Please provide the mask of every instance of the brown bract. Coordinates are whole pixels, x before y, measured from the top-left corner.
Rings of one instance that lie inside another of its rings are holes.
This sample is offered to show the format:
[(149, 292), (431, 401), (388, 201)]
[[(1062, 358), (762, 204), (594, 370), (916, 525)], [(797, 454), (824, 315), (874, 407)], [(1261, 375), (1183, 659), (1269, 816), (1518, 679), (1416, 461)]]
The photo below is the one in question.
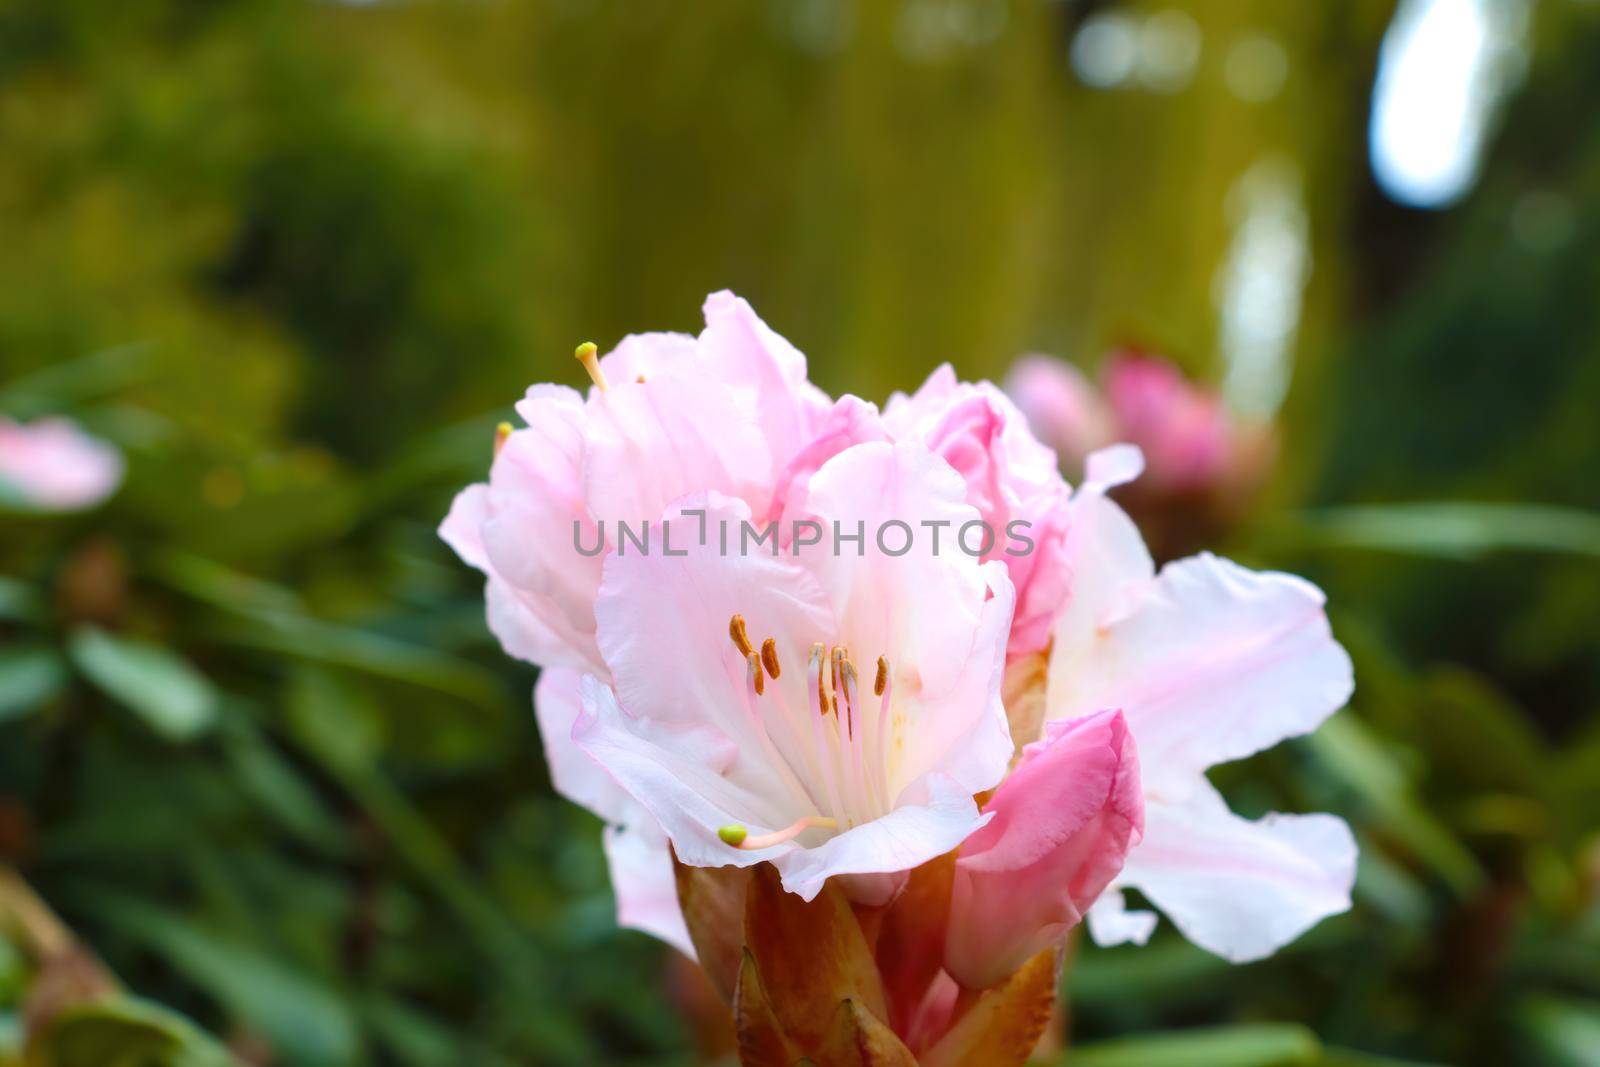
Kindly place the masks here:
[(1061, 959), (1059, 947), (1039, 954), (1006, 981), (985, 991), (965, 991), (928, 1036), (925, 1021), (919, 1024), (921, 1057), (904, 1040), (938, 982), (950, 983), (941, 967), (954, 855), (950, 853), (910, 872), (902, 892), (886, 907), (856, 910), (832, 882), (810, 903), (783, 890), (778, 872), (766, 863), (748, 869), (676, 866), (680, 903), (699, 957), (714, 985), (731, 1004), (741, 1064), (745, 1067), (1021, 1067), (1051, 1020)]

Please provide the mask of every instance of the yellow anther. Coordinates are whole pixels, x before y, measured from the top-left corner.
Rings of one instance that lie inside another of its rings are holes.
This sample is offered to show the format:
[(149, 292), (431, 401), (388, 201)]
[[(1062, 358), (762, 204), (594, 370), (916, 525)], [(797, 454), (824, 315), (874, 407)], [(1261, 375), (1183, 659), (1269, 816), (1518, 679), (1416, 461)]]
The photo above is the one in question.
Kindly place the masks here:
[(754, 648), (749, 639), (744, 618), (739, 614), (735, 614), (730, 618), (729, 631), (730, 637), (742, 656), (748, 657), (754, 652)]

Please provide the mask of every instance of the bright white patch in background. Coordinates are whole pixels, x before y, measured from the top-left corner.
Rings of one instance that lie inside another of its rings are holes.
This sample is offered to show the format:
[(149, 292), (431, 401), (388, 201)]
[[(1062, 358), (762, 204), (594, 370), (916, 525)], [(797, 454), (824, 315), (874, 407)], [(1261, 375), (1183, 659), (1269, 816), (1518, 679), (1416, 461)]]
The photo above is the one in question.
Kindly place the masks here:
[(1133, 72), (1138, 46), (1137, 26), (1132, 18), (1109, 11), (1088, 18), (1074, 37), (1070, 48), (1069, 59), (1074, 72), (1084, 85), (1097, 89), (1109, 89), (1126, 82)]
[(1072, 39), (1068, 59), (1077, 78), (1088, 88), (1105, 90), (1132, 85), (1159, 92), (1178, 92), (1192, 81), (1201, 53), (1202, 33), (1194, 18), (1177, 9), (1166, 9), (1141, 18), (1114, 11), (1100, 13), (1087, 18)]
[(1301, 313), (1303, 291), (1310, 273), (1310, 233), (1299, 169), (1286, 158), (1270, 157), (1257, 162), (1234, 182), (1225, 204), (1234, 232), (1226, 258), (1218, 271), (1214, 292), (1220, 315), (1218, 345), (1226, 365), (1222, 389), (1225, 404), (1236, 414), (1267, 420), (1279, 409), (1289, 385), (1293, 345)]
[(1528, 18), (1527, 0), (1402, 0), (1383, 39), (1368, 137), (1375, 176), (1387, 195), (1402, 203), (1427, 209), (1447, 206), (1463, 196), (1476, 180), (1487, 126), (1497, 103), (1520, 77), (1525, 58), (1524, 40)]

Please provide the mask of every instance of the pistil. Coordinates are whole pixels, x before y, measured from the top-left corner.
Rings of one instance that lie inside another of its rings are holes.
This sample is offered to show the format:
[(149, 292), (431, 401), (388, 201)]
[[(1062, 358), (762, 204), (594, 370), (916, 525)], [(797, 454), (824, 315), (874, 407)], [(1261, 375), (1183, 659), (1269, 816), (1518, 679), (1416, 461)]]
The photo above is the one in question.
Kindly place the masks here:
[(574, 356), (583, 366), (594, 384), (603, 392), (609, 391), (609, 383), (599, 364), (597, 353), (597, 346), (592, 342), (586, 342), (577, 346)]

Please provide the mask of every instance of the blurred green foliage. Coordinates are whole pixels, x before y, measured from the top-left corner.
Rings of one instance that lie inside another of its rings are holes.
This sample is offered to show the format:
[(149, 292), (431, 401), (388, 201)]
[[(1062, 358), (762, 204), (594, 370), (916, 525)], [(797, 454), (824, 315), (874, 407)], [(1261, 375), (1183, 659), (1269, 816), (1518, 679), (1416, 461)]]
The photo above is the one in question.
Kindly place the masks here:
[[(1437, 215), (1390, 206), (1365, 175), (1364, 122), (1386, 1), (1184, 3), (1204, 41), (1194, 79), (1176, 92), (1085, 89), (1066, 62), (1072, 33), (1095, 10), (1157, 11), (1166, 5), (1027, 0), (709, 0), (690, 11), (664, 0), (339, 4), (253, 0), (4, 0), (0, 14), (0, 412), (69, 413), (128, 453), (128, 484), (100, 511), (61, 518), (0, 515), (0, 853), (127, 988), (37, 1022), (41, 991), (55, 981), (17, 929), (0, 938), (0, 1063), (77, 1064), (663, 1064), (696, 1062), (683, 978), (657, 944), (614, 927), (594, 819), (552, 796), (527, 703), (534, 672), (502, 657), (483, 627), (479, 584), (433, 537), (451, 492), (486, 469), (492, 427), (530, 380), (575, 380), (571, 344), (647, 328), (693, 329), (704, 293), (732, 286), (810, 355), (821, 384), (878, 399), (950, 358), (966, 376), (998, 376), (1015, 353), (1040, 348), (1091, 364), (1106, 344), (1135, 338), (1165, 350), (1202, 378), (1221, 377), (1215, 281), (1233, 240), (1229, 191), (1261, 160), (1292, 161), (1312, 243), (1279, 471), (1258, 516), (1221, 549), (1318, 579), (1358, 668), (1356, 704), (1317, 735), (1217, 775), (1241, 810), (1334, 810), (1352, 819), (1364, 847), (1357, 906), (1269, 962), (1232, 968), (1163, 931), (1148, 949), (1081, 950), (1070, 982), (1076, 1059), (1086, 1065), (1597, 1064), (1600, 1026), (1600, 377), (1600, 9), (1554, 0), (1537, 8), (1531, 61), (1470, 199)], [(1262, 104), (1226, 88), (1224, 45), (1245, 32), (1272, 34), (1290, 63), (1282, 92)], [(1528, 197), (1567, 206), (1569, 225), (1528, 232)]]

